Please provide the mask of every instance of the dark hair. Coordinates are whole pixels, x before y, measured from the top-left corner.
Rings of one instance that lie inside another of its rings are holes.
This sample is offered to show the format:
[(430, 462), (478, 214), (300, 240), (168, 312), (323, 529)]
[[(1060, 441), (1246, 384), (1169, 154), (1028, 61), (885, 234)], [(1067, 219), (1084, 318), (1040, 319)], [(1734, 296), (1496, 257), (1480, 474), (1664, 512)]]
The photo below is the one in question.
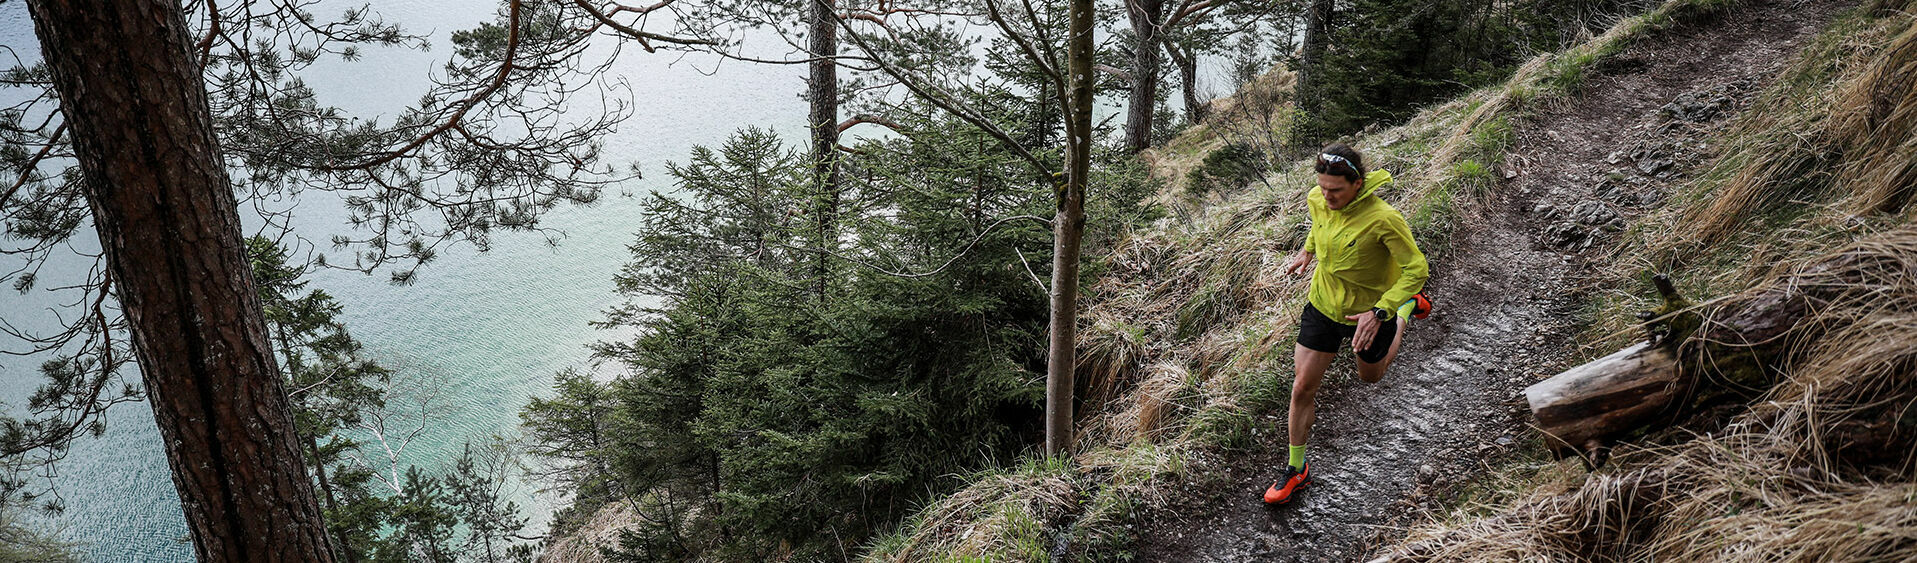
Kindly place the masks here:
[[(1356, 182), (1362, 181), (1366, 173), (1361, 154), (1353, 148), (1341, 143), (1334, 143), (1325, 147), (1317, 158), (1314, 167), (1317, 173), (1344, 177), (1347, 181)], [(1327, 155), (1343, 158), (1343, 162), (1333, 159), (1328, 159)]]

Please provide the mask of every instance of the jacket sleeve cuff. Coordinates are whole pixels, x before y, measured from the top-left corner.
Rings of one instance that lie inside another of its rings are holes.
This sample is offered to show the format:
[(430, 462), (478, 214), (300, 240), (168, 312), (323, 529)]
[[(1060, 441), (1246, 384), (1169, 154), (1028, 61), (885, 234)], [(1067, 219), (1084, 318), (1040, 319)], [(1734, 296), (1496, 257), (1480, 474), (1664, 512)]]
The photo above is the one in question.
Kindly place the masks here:
[(1369, 311), (1367, 311), (1367, 314), (1375, 314), (1370, 312), (1370, 311), (1383, 310), (1387, 312), (1387, 316), (1381, 320), (1386, 321), (1395, 319), (1397, 315), (1395, 309), (1389, 307), (1379, 306), (1375, 306)]
[(1388, 297), (1382, 299), (1375, 304), (1373, 308), (1387, 311), (1390, 315), (1384, 320), (1390, 320), (1398, 316), (1398, 305), (1402, 305), (1402, 300), (1394, 304)]

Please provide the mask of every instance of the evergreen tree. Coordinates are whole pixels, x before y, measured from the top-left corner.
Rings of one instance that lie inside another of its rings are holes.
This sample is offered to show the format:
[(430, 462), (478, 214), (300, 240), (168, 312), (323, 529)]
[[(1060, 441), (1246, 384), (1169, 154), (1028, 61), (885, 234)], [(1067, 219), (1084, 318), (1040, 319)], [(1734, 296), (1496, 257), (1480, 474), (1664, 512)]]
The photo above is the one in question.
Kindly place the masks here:
[[(847, 237), (831, 300), (808, 298), (807, 162), (763, 130), (744, 129), (718, 149), (696, 149), (687, 164), (673, 166), (674, 195), (649, 198), (632, 263), (618, 276), (618, 288), (634, 297), (665, 295), (663, 304), (615, 306), (600, 326), (638, 329), (639, 337), (598, 345), (597, 354), (626, 368), (607, 384), (562, 373), (551, 398), (536, 399), (523, 414), (534, 446), (580, 503), (557, 527), (574, 526), (604, 503), (623, 503), (641, 516), (618, 550), (626, 560), (761, 559), (791, 548), (800, 559), (843, 559), (840, 549), (893, 522), (925, 494), (951, 486), (942, 476), (1012, 459), (1038, 436), (1042, 392), (1033, 383), (1044, 368), (1046, 296), (1031, 267), (1049, 259), (1050, 229), (1021, 217), (1045, 212), (1054, 206), (1050, 185), (1033, 181), (1024, 160), (977, 127), (922, 108), (899, 124), (914, 134), (861, 144), (848, 161)], [(1087, 240), (1104, 241), (1125, 220), (1139, 218), (1136, 202), (1152, 189), (1140, 170), (1104, 161), (1095, 169), (1112, 191), (1089, 202), (1090, 211), (1113, 221)]]
[[(323, 545), (341, 529), (319, 530), (317, 510), (305, 510), (302, 465), (323, 466), (340, 444), (295, 441), (322, 435), (332, 413), (289, 424), (247, 416), (278, 417), (272, 403), (313, 398), (315, 412), (330, 410), (351, 389), (329, 388), (285, 395), (272, 338), (262, 329), (238, 234), (237, 199), (282, 233), (292, 212), (278, 206), (317, 194), (339, 193), (355, 232), (332, 237), (345, 258), (317, 263), (371, 272), (390, 267), (393, 281), (405, 282), (446, 243), (470, 242), (484, 250), (497, 229), (538, 231), (542, 213), (562, 203), (590, 202), (617, 173), (599, 161), (599, 137), (625, 116), (617, 105), (600, 116), (574, 121), (565, 102), (574, 87), (595, 81), (606, 66), (584, 59), (596, 19), (562, 4), (505, 0), (496, 20), (453, 35), (454, 53), (420, 102), (385, 123), (358, 119), (321, 103), (300, 75), (321, 59), (358, 59), (364, 46), (424, 47), (424, 42), (356, 8), (334, 19), (313, 16), (310, 2), (117, 4), (141, 17), (115, 20), (123, 12), (51, 0), (30, 6), (47, 61), (4, 69), (0, 87), (23, 101), (0, 112), (0, 159), (9, 177), (0, 183), (0, 254), (10, 259), (0, 277), (21, 293), (43, 288), (71, 310), (56, 311), (63, 326), (40, 336), (9, 330), (6, 337), (42, 357), (46, 379), (21, 417), (0, 416), (0, 460), (9, 471), (0, 488), (5, 501), (30, 501), (44, 493), (19, 475), (58, 462), (76, 437), (104, 432), (105, 411), (117, 404), (155, 398), (154, 409), (164, 432), (180, 417), (214, 417), (213, 430), (166, 440), (176, 451), (174, 469), (201, 544), (262, 542), (270, 534), (214, 529), (277, 524), (282, 541), (258, 548), (325, 560)], [(41, 279), (42, 267), (75, 247), (69, 243), (84, 226), (109, 247), (79, 279)], [(238, 471), (230, 479), (204, 474), (230, 464), (276, 464), (276, 471)], [(330, 473), (321, 485), (333, 502), (354, 495)], [(150, 99), (112, 93), (136, 83), (166, 85), (136, 92), (176, 98)], [(693, 40), (662, 33), (647, 36), (652, 45), (684, 45)], [(194, 457), (221, 447), (249, 447), (249, 455)], [(241, 508), (239, 517), (219, 514), (223, 501), (271, 505)], [(144, 165), (104, 166), (141, 155), (170, 155)], [(224, 486), (247, 487), (248, 494), (197, 494)], [(307, 371), (292, 378), (332, 382), (323, 371)], [(237, 361), (245, 367), (192, 365), (199, 360)], [(163, 199), (182, 203), (158, 211), (144, 205)], [(189, 404), (194, 397), (246, 405)], [(276, 480), (272, 486), (242, 482), (255, 477)], [(291, 306), (324, 308), (322, 299)], [(94, 95), (73, 97), (77, 83)], [(178, 326), (139, 326), (133, 319)], [(210, 384), (221, 393), (190, 392)], [(167, 111), (141, 111), (150, 102)], [(137, 356), (142, 370), (125, 369)]]
[(1300, 69), (1300, 106), (1306, 113), (1295, 142), (1304, 147), (1318, 147), (1318, 140), (1353, 132), (1372, 123), (1387, 125), (1403, 122), (1421, 106), (1505, 79), (1516, 65), (1535, 53), (1554, 48), (1589, 27), (1602, 27), (1612, 15), (1644, 3), (1637, 0), (1524, 0), (1517, 2), (1422, 2), (1407, 0), (1354, 0), (1348, 3), (1313, 1), (1312, 10), (1326, 13), (1323, 26), (1309, 28), (1302, 59), (1294, 66)]
[(305, 269), (293, 266), (288, 250), (269, 239), (257, 236), (247, 239), (247, 255), (274, 347), (287, 381), (285, 386), (305, 461), (320, 496), (323, 515), (337, 558), (342, 561), (505, 561), (529, 557), (533, 545), (515, 540), (526, 521), (515, 504), (501, 500), (508, 462), (502, 445), (476, 450), (471, 445), (439, 475), (409, 466), (397, 488), (382, 490), (360, 450), (370, 445), (358, 436), (367, 417), (386, 407), (386, 393), (395, 376), (389, 370), (361, 356), (362, 345), (339, 319), (344, 307), (324, 291), (306, 289)]

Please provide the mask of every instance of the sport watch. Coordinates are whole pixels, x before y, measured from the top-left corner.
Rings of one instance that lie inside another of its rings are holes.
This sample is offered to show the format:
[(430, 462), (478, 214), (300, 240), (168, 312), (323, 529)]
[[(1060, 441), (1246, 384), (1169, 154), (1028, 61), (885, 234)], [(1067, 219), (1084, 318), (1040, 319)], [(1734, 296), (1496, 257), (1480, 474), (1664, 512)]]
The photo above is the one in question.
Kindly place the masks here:
[(1381, 322), (1389, 319), (1392, 313), (1386, 309), (1374, 307), (1371, 312), (1375, 319)]

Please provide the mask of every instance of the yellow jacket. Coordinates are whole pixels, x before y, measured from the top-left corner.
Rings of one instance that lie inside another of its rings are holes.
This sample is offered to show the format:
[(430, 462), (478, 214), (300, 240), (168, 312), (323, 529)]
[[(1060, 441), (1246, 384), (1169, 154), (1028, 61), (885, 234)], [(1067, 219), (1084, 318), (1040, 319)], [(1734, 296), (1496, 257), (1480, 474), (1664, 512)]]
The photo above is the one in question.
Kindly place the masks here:
[(1350, 204), (1339, 210), (1328, 209), (1321, 186), (1312, 187), (1307, 198), (1311, 224), (1305, 248), (1314, 255), (1317, 263), (1311, 280), (1308, 299), (1313, 306), (1334, 321), (1349, 325), (1357, 324), (1344, 317), (1367, 312), (1374, 307), (1385, 309), (1395, 316), (1399, 306), (1421, 291), (1428, 276), (1428, 261), (1419, 249), (1402, 214), (1373, 193), (1391, 182), (1391, 173), (1378, 169), (1366, 175), (1362, 189)]

